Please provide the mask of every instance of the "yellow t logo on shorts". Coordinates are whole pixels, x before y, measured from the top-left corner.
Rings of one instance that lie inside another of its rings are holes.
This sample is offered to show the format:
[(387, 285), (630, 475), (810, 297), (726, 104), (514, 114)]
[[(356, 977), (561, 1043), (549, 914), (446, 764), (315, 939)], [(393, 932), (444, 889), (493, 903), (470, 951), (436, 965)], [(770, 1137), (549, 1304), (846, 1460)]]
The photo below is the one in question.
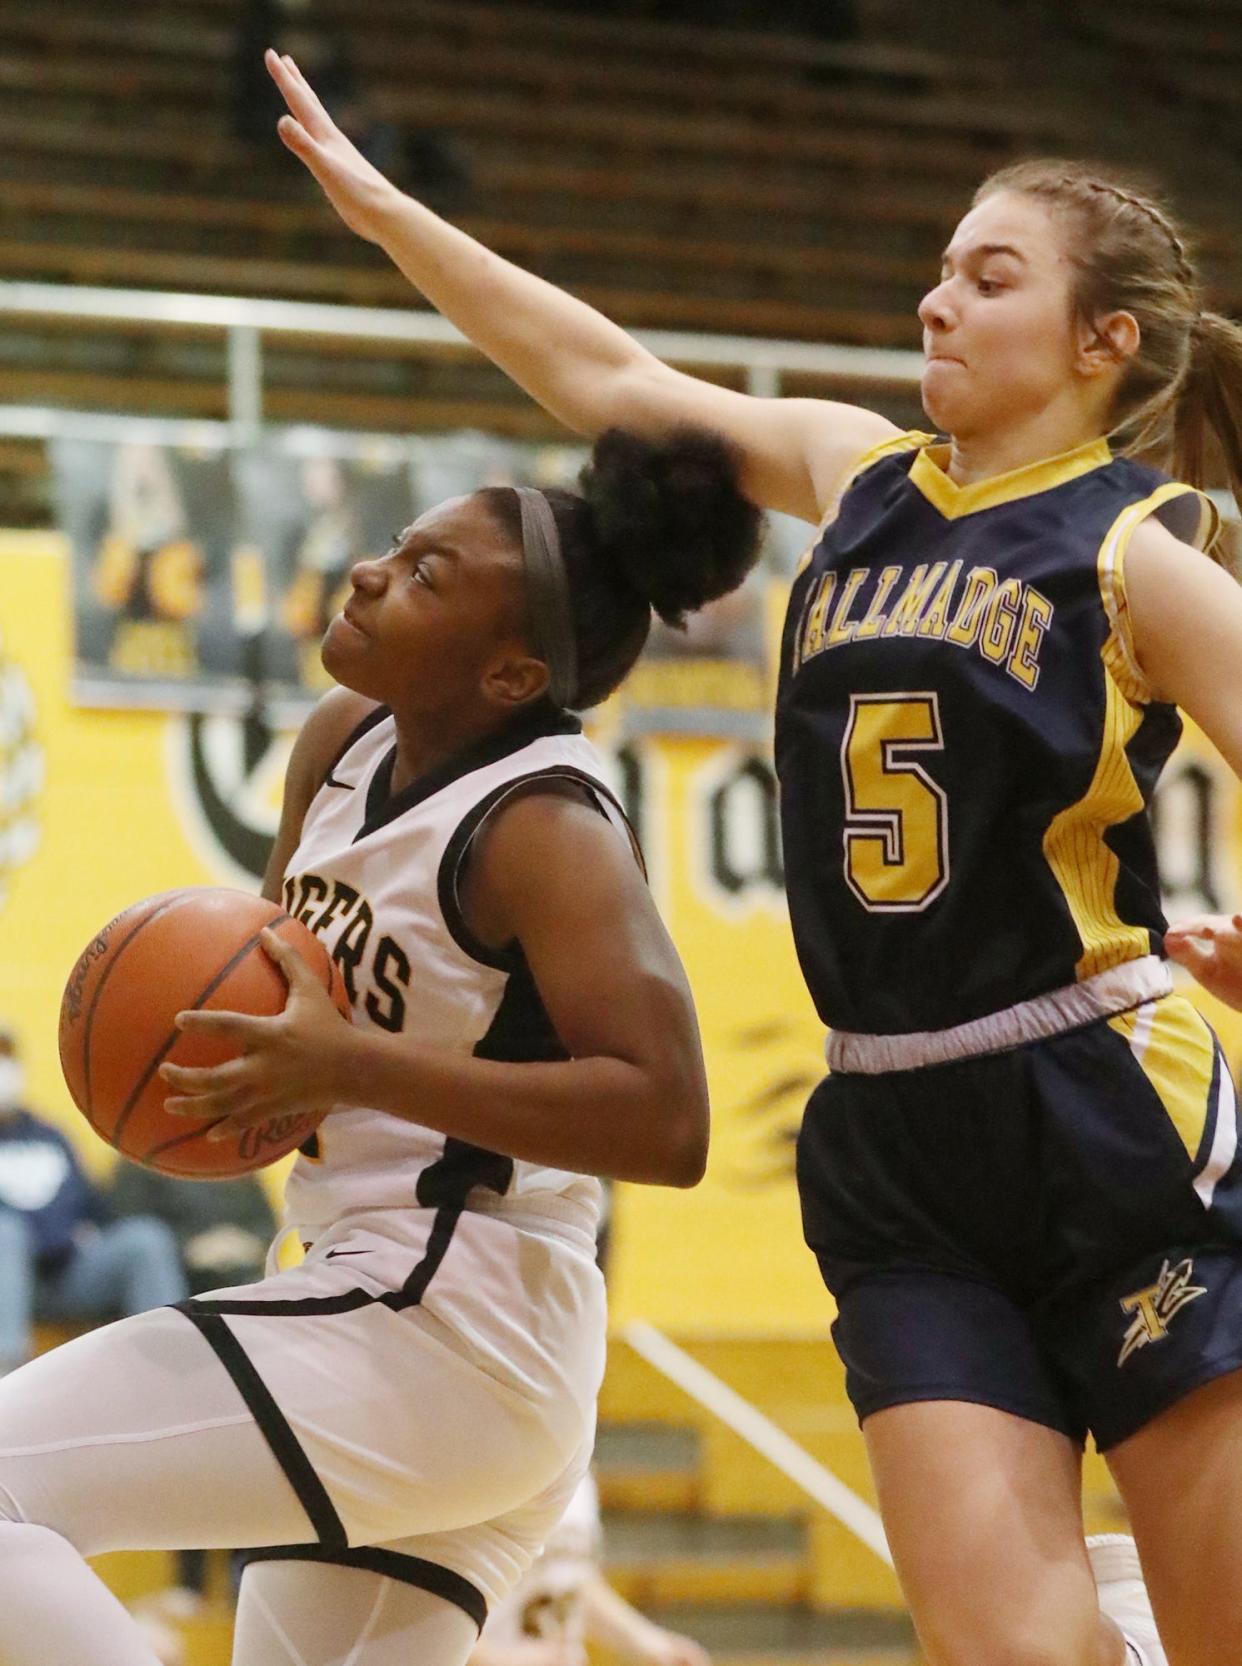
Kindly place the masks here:
[(1185, 1305), (1207, 1293), (1205, 1287), (1191, 1285), (1194, 1261), (1187, 1257), (1171, 1269), (1167, 1260), (1163, 1263), (1160, 1275), (1155, 1283), (1121, 1299), (1120, 1304), (1124, 1312), (1135, 1316), (1126, 1334), (1117, 1362), (1119, 1368), (1140, 1348), (1166, 1338), (1171, 1320)]

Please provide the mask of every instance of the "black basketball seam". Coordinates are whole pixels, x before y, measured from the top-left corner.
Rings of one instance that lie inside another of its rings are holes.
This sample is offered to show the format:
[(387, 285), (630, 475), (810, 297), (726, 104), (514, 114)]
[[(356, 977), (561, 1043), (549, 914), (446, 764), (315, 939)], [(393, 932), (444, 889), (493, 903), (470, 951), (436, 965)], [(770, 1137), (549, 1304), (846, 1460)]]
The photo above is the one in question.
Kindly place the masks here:
[[(217, 1117), (207, 1119), (196, 1128), (180, 1134), (153, 1147), (136, 1160), (147, 1164), (166, 1152), (200, 1137), (218, 1122), (225, 1119)], [(287, 1113), (304, 1117), (311, 1113)], [(211, 1175), (203, 1175), (202, 1178), (211, 1178)], [(262, 1164), (255, 1166), (267, 1166)]]
[[(246, 957), (260, 941), (263, 929), (273, 929), (293, 917), (283, 911), (254, 933), (219, 971), (199, 994), (191, 1006), (179, 1010), (198, 1010), (214, 991)], [(151, 1078), (176, 1043), (179, 1033), (175, 1028), (160, 1050), (153, 1056), (141, 1078), (132, 1091), (113, 1128), (109, 1141), (120, 1150), (118, 1143), (128, 1119)]]
[(82, 1109), (91, 1127), (103, 1137), (108, 1138), (93, 1117), (93, 1094), (91, 1076), (90, 1045), (96, 1009), (104, 986), (125, 950), (142, 930), (165, 912), (189, 900), (190, 893), (182, 892), (174, 895), (139, 921), (118, 945), (101, 974), (88, 1007), (83, 1031), (82, 1056), (87, 1104)]
[(166, 1152), (200, 1137), (223, 1118), (212, 1117), (204, 1120), (201, 1124), (187, 1132), (182, 1133), (153, 1147), (136, 1160), (147, 1164), (154, 1158)]

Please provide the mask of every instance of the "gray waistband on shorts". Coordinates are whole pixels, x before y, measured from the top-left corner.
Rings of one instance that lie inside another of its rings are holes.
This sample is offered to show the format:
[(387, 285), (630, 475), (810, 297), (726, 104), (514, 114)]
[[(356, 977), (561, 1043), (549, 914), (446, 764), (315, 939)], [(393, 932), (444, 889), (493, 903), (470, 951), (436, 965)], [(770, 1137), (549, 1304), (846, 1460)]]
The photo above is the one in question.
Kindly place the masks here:
[(1157, 956), (1151, 955), (1127, 962), (1074, 984), (948, 1029), (888, 1035), (872, 1035), (833, 1030), (828, 1035), (825, 1049), (828, 1068), (835, 1073), (877, 1074), (914, 1069), (1001, 1052), (1023, 1044), (1044, 1039), (1132, 1009), (1173, 992), (1171, 969)]

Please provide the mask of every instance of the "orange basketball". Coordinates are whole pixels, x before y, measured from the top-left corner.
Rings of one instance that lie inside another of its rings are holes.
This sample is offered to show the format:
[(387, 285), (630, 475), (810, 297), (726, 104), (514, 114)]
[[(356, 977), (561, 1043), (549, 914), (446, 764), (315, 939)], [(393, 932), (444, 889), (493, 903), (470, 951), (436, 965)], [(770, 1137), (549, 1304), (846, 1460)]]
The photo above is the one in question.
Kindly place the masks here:
[(60, 1009), (59, 1046), (62, 1069), (73, 1100), (98, 1134), (131, 1159), (174, 1176), (202, 1178), (229, 1178), (269, 1164), (305, 1142), (322, 1120), (322, 1112), (282, 1115), (226, 1140), (208, 1142), (204, 1134), (213, 1125), (167, 1114), (163, 1100), (173, 1092), (157, 1074), (164, 1061), (200, 1068), (224, 1062), (235, 1050), (222, 1038), (180, 1032), (173, 1022), (178, 1011), (197, 1008), (268, 1016), (283, 1011), (288, 992), (284, 976), (262, 948), (259, 933), (268, 925), (297, 950), (322, 980), (345, 1017), (351, 1011), (341, 975), (322, 945), (304, 925), (267, 900), (224, 888), (185, 888), (147, 898), (116, 916), (88, 943), (68, 979)]

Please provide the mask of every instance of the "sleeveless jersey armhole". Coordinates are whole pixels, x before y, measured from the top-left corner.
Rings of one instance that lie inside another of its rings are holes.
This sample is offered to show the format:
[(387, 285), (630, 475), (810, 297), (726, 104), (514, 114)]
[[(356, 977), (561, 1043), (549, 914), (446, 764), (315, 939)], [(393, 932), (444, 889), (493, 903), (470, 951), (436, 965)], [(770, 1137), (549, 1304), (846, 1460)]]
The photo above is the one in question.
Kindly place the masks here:
[(471, 958), (495, 969), (511, 973), (522, 961), (521, 951), (516, 941), (499, 949), (484, 943), (471, 931), (463, 912), (460, 890), (472, 846), (489, 817), (516, 793), (537, 790), (541, 783), (567, 782), (583, 787), (600, 815), (626, 837), (641, 873), (647, 879), (646, 864), (638, 838), (619, 800), (597, 779), (568, 765), (556, 765), (504, 782), (471, 809), (451, 837), (442, 858), (437, 879), (438, 900), (445, 923), (456, 944)]
[(899, 455), (935, 442), (936, 436), (911, 429), (891, 437), (861, 452), (843, 473), (838, 486), (795, 569), (796, 573), (802, 571), (828, 528), (837, 517), (845, 495), (862, 474), (877, 462), (890, 455)]
[(1125, 560), (1134, 533), (1153, 514), (1177, 537), (1201, 550), (1208, 548), (1219, 530), (1220, 518), (1213, 502), (1196, 488), (1172, 481), (1145, 498), (1128, 506), (1114, 521), (1101, 545), (1098, 561), (1098, 575), (1101, 598), (1110, 627), (1102, 652), (1105, 668), (1125, 698), (1133, 705), (1153, 704), (1156, 696), (1139, 664), (1125, 584)]

